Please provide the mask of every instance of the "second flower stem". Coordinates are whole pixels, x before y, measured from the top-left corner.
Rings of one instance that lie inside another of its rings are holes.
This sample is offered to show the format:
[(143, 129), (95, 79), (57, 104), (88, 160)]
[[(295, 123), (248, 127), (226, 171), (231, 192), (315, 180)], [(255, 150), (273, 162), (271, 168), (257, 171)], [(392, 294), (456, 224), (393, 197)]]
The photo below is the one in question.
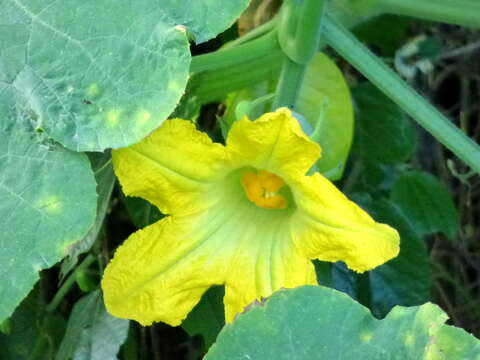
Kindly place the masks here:
[(329, 45), (348, 61), (369, 80), (374, 84), (440, 142), (453, 152), (457, 156), (478, 173), (480, 173), (480, 146), (477, 144), (413, 89), (368, 49), (356, 39), (354, 35), (337, 22), (327, 17), (325, 21), (324, 35)]
[(480, 28), (480, 1), (476, 0), (378, 0), (376, 3), (380, 11), (430, 20), (471, 27)]

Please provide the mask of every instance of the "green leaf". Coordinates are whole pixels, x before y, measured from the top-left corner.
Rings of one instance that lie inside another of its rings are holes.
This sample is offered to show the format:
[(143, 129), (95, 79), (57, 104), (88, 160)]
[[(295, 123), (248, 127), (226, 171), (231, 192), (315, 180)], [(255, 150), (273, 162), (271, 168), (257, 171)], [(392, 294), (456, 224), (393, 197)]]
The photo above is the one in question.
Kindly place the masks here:
[(104, 306), (103, 299), (99, 290), (82, 297), (75, 305), (70, 316), (65, 334), (55, 360), (67, 360), (71, 359), (76, 360), (102, 360), (117, 359), (116, 355), (127, 336), (129, 324), (128, 320), (116, 318), (108, 314)]
[(9, 335), (11, 332), (11, 323), (10, 318), (8, 318), (1, 323), (0, 324), (0, 332), (6, 335)]
[(429, 234), (437, 232), (442, 232), (451, 239), (459, 232), (459, 220), (457, 212), (451, 196), (446, 187), (436, 178), (429, 173), (417, 171), (411, 171), (401, 175), (397, 180), (392, 188), (391, 199), (401, 207), (403, 211), (408, 217), (419, 234)]
[(407, 31), (411, 22), (411, 19), (401, 16), (388, 14), (372, 18), (368, 21), (358, 25), (354, 30), (355, 35), (363, 42), (369, 45), (372, 45), (381, 50), (383, 56), (393, 57), (395, 53), (403, 44), (408, 35)]
[(188, 315), (186, 319), (182, 322), (182, 327), (186, 330), (189, 335), (193, 336), (198, 334), (202, 335), (207, 349), (214, 343), (217, 336), (220, 331), (225, 324), (223, 303), (224, 289), (222, 286), (214, 286), (207, 291), (202, 297), (200, 301)]
[(400, 108), (390, 100), (380, 91), (369, 83), (364, 83), (355, 87), (352, 92), (356, 108), (356, 123), (353, 153), (364, 159), (387, 164), (403, 162), (409, 158), (414, 148), (416, 140), (415, 130), (411, 122)]
[(115, 182), (115, 175), (113, 171), (113, 167), (111, 161), (111, 153), (108, 151), (104, 153), (90, 153), (89, 155), (92, 167), (97, 183), (97, 191), (98, 195), (97, 204), (97, 213), (95, 223), (88, 233), (79, 241), (71, 245), (68, 249), (68, 256), (64, 260), (61, 267), (61, 274), (63, 278), (71, 271), (78, 261), (78, 256), (90, 249), (100, 234), (105, 217), (109, 208), (110, 199)]
[(52, 266), (66, 255), (68, 246), (83, 238), (94, 222), (96, 209), (95, 180), (87, 158), (84, 154), (71, 152), (58, 145), (41, 141), (40, 137), (20, 130), (5, 131), (0, 128), (0, 170), (0, 227), (2, 231), (0, 238), (0, 310), (0, 322), (9, 316), (20, 302), (29, 292), (37, 280), (39, 271)]
[(243, 115), (247, 115), (251, 119), (256, 119), (271, 109), (272, 101), (261, 102), (255, 101), (275, 92), (276, 81), (264, 81), (253, 86), (228, 94), (225, 100), (226, 110), (224, 114), (220, 119), (220, 124), (222, 128), (222, 133), (225, 139), (226, 139), (229, 130), (233, 123), (238, 120), (238, 109), (244, 108), (249, 110)]
[(315, 131), (311, 137), (323, 147), (321, 157), (317, 163), (318, 170), (330, 179), (336, 180), (341, 177), (352, 144), (354, 121), (352, 103), (349, 88), (342, 73), (335, 63), (322, 53), (318, 53), (308, 65), (303, 84), (297, 102), (297, 109), (308, 121)]
[[(432, 351), (432, 358), (440, 360), (444, 359), (461, 360), (480, 360), (480, 342), (473, 336), (462, 329), (452, 326), (442, 326), (436, 335), (434, 344)], [(449, 349), (448, 353), (444, 353), (444, 349)]]
[[(446, 333), (443, 324), (447, 317), (438, 306), (429, 303), (422, 306), (409, 308), (397, 307), (383, 320), (374, 319), (368, 310), (344, 294), (328, 288), (311, 286), (306, 286), (295, 289), (280, 291), (271, 296), (264, 306), (257, 306), (245, 314), (239, 316), (234, 323), (224, 327), (217, 340), (206, 356), (205, 360), (238, 359), (324, 359), (353, 360), (362, 359), (421, 360), (460, 359), (452, 356), (456, 352), (451, 334)], [(471, 339), (467, 346), (468, 353), (472, 355), (469, 360), (480, 359), (479, 341)], [(436, 341), (438, 335), (448, 337), (450, 341)], [(443, 354), (443, 358), (435, 354)]]
[(92, 291), (98, 288), (100, 280), (98, 274), (95, 272), (94, 274), (92, 271), (80, 269), (80, 270), (76, 271), (74, 275), (75, 277), (75, 281), (80, 289), (84, 292), (87, 293)]
[(165, 216), (160, 212), (156, 206), (145, 200), (141, 198), (135, 197), (127, 197), (123, 196), (123, 199), (130, 217), (134, 224), (137, 228), (141, 229), (159, 220)]
[(66, 147), (78, 151), (96, 151), (127, 146), (139, 141), (162, 123), (174, 109), (184, 91), (189, 73), (190, 55), (187, 30), (200, 42), (211, 38), (228, 27), (248, 4), (248, 0), (231, 0), (224, 2), (205, 0), (178, 1), (174, 0), (101, 1), (87, 0), (80, 2), (73, 0), (47, 3), (39, 0), (1, 0), (0, 29), (0, 115), (21, 122), (30, 122)]
[[(324, 286), (340, 291), (346, 294), (363, 305), (370, 308), (371, 291), (369, 280), (369, 273), (359, 274), (349, 269), (343, 262), (329, 263), (316, 260), (314, 264), (316, 272), (318, 284)], [(372, 311), (376, 311), (373, 307)]]
[(40, 293), (36, 287), (23, 301), (15, 311), (9, 320), (10, 324), (10, 330), (9, 335), (0, 335), (1, 360), (53, 360), (60, 343), (65, 330), (66, 323), (64, 319), (57, 314), (44, 312), (45, 304), (42, 300)]
[(418, 236), (408, 219), (402, 212), (400, 208), (385, 198), (374, 202), (366, 208), (376, 221), (386, 223), (395, 228), (400, 234), (400, 252), (397, 257), (383, 265), (369, 272), (369, 279), (371, 292), (370, 307), (376, 316), (383, 317), (396, 305), (409, 306), (423, 304), (429, 300), (431, 283), (430, 278), (429, 260), (424, 240)]

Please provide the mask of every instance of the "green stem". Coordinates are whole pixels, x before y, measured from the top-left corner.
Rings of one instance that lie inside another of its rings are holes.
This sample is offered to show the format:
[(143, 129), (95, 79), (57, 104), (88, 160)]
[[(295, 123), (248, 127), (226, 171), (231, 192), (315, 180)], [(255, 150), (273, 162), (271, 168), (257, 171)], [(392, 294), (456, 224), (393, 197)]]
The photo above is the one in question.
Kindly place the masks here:
[(305, 64), (309, 62), (317, 52), (321, 34), (321, 23), (326, 6), (327, 0), (305, 0), (303, 4), (299, 6), (292, 0), (284, 2), (281, 13), (281, 20), (278, 33), (280, 45), (285, 54), (294, 61), (301, 64)]
[(280, 21), (278, 29), (278, 36), (279, 42), (283, 52), (292, 59), (295, 57), (295, 44), (294, 46), (296, 32), (298, 27), (299, 8), (293, 0), (284, 0), (280, 13)]
[(259, 57), (267, 56), (271, 53), (279, 49), (276, 31), (272, 31), (263, 36), (249, 42), (236, 46), (218, 50), (219, 51), (193, 57), (190, 68), (190, 73), (197, 73), (205, 71), (211, 71), (229, 67), (237, 66), (242, 63), (253, 61)]
[[(279, 29), (279, 40), (283, 50), (289, 58), (285, 59), (280, 79), (277, 87), (275, 100), (272, 107), (274, 109), (284, 106), (294, 109), (296, 105), (297, 99), (302, 86), (307, 66), (308, 63), (318, 50), (322, 24), (322, 20), (324, 16), (325, 5), (327, 0), (305, 0), (300, 8), (296, 7), (292, 0), (285, 3), (286, 7), (283, 11), (281, 25), (287, 29)], [(292, 32), (295, 27), (295, 33)]]
[(480, 146), (467, 136), (448, 119), (414, 90), (393, 71), (356, 39), (354, 35), (334, 20), (326, 16), (323, 33), (329, 45), (333, 48), (367, 78), (403, 109), (407, 113), (438, 140), (474, 170), (480, 174)]
[(377, 0), (375, 5), (380, 11), (430, 20), (471, 27), (480, 28), (480, 1), (476, 0)]
[(285, 106), (291, 109), (295, 108), (296, 103), (303, 81), (306, 70), (306, 65), (295, 62), (287, 57), (284, 62), (276, 93), (277, 94), (272, 107), (274, 109)]
[(203, 103), (222, 100), (228, 93), (240, 90), (247, 87), (253, 86), (263, 81), (272, 79), (278, 77), (281, 70), (281, 65), (285, 56), (279, 48), (268, 55), (262, 56), (250, 61), (245, 62), (241, 62), (235, 66), (221, 68), (215, 71), (206, 71), (194, 76), (190, 82), (191, 86), (190, 91), (196, 95), (199, 101)]
[(262, 36), (272, 31), (277, 25), (279, 16), (276, 16), (267, 22), (253, 29), (244, 35), (234, 40), (223, 45), (221, 49), (225, 49), (241, 45), (247, 42), (249, 42)]
[(67, 279), (63, 284), (54, 297), (50, 303), (46, 308), (47, 311), (50, 312), (54, 311), (58, 306), (68, 292), (75, 282), (76, 278), (76, 273), (83, 270), (88, 268), (95, 260), (95, 258), (92, 254), (88, 254), (85, 258), (76, 268), (73, 273), (71, 273)]
[(297, 27), (297, 31), (295, 36), (296, 40), (294, 43), (295, 61), (306, 64), (311, 60), (318, 51), (318, 46), (321, 36), (321, 29), (322, 21), (326, 6), (328, 0), (306, 0), (301, 10), (300, 16), (300, 20)]

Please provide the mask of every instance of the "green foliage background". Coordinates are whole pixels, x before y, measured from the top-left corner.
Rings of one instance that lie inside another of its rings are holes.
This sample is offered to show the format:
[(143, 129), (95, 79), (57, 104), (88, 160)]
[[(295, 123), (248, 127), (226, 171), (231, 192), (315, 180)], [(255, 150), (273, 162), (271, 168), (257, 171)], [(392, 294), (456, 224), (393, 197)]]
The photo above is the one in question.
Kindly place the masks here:
[[(107, 314), (97, 283), (113, 251), (131, 232), (163, 218), (158, 209), (140, 198), (126, 198), (116, 186), (109, 150), (137, 143), (170, 116), (188, 117), (215, 140), (221, 141), (239, 115), (257, 116), (271, 108), (285, 56), (275, 39), (276, 18), (243, 48), (234, 23), (248, 5), (248, 0), (196, 0), (82, 1), (0, 0), (0, 268), (0, 357), (7, 359), (116, 359), (159, 359), (200, 358), (209, 350), (206, 359), (243, 358), (434, 359), (480, 359), (480, 343), (466, 331), (444, 324), (448, 316), (437, 306), (425, 303), (434, 300), (452, 317), (452, 322), (479, 336), (478, 283), (478, 223), (479, 207), (478, 177), (414, 124), (405, 106), (400, 107), (330, 50), (316, 56), (308, 66), (295, 110), (303, 129), (324, 148), (324, 156), (314, 168), (328, 177), (375, 218), (396, 228), (402, 237), (400, 256), (367, 274), (357, 275), (341, 264), (314, 263), (321, 287), (307, 287), (280, 292), (237, 319), (233, 324), (224, 326), (222, 286), (210, 289), (177, 330), (160, 324), (148, 328)], [(446, 28), (393, 15), (373, 17), (369, 7), (386, 1), (331, 0), (328, 17), (355, 29), (355, 35), (389, 63), (397, 64), (405, 45), (417, 44), (416, 51), (403, 65), (415, 73), (410, 84), (429, 92), (438, 104), (456, 109), (461, 129), (478, 141), (479, 129), (472, 120), (480, 100), (471, 89), (478, 89), (478, 68), (468, 62), (470, 52), (462, 48), (467, 60), (455, 59), (457, 78), (451, 81), (446, 69), (453, 56), (447, 50), (478, 39), (478, 31)], [(279, 3), (253, 1), (241, 24), (260, 22), (277, 14)], [(461, 95), (454, 104), (441, 90), (442, 78)], [(211, 57), (191, 56), (220, 48), (220, 58), (234, 63), (215, 64)], [(420, 71), (422, 61), (434, 67), (425, 74)], [(454, 23), (473, 26), (472, 20), (459, 18)], [(430, 34), (424, 39), (412, 39), (411, 33)], [(436, 12), (431, 19), (442, 20)]]

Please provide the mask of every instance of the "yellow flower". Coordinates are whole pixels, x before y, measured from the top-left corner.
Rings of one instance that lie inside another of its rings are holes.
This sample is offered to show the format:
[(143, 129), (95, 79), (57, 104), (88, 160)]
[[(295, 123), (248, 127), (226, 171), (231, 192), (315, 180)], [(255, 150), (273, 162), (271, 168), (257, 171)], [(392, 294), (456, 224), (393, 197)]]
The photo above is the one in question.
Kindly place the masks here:
[(102, 282), (107, 310), (117, 317), (134, 319), (145, 325), (160, 321), (173, 325), (179, 325), (208, 288), (215, 284), (225, 286), (225, 316), (228, 323), (249, 304), (279, 289), (317, 283), (311, 258), (334, 262), (343, 260), (350, 269), (361, 272), (371, 269), (396, 256), (399, 251), (399, 234), (387, 225), (377, 223), (365, 212), (349, 200), (331, 183), (319, 174), (305, 175), (320, 155), (320, 148), (304, 134), (288, 109), (280, 109), (275, 112), (266, 114), (253, 122), (245, 118), (235, 123), (231, 129), (225, 146), (211, 141), (207, 135), (198, 131), (192, 123), (179, 119), (167, 120), (161, 127), (142, 142), (128, 148), (112, 151), (115, 171), (126, 194), (147, 199), (168, 216), (130, 236), (118, 250), (106, 269)]

